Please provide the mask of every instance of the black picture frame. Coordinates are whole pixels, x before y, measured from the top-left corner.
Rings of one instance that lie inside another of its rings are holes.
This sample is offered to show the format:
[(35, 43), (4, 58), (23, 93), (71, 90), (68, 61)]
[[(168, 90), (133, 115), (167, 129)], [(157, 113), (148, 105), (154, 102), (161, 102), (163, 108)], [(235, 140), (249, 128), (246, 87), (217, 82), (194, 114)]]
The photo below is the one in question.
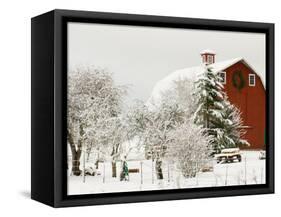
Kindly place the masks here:
[[(54, 207), (60, 207), (122, 203), (198, 198), (246, 195), (274, 193), (274, 23), (263, 23), (202, 19), (125, 14), (63, 10), (54, 10), (31, 19), (31, 40), (32, 62), (31, 66), (32, 82), (32, 136), (31, 153), (32, 157), (31, 166), (31, 198)], [(141, 26), (197, 29), (266, 33), (266, 128), (267, 132), (266, 169), (266, 184), (222, 187), (214, 187), (187, 189), (164, 190), (135, 192), (77, 195), (67, 196), (66, 191), (66, 157), (66, 138), (66, 128), (67, 58), (67, 24), (69, 22), (98, 23)]]

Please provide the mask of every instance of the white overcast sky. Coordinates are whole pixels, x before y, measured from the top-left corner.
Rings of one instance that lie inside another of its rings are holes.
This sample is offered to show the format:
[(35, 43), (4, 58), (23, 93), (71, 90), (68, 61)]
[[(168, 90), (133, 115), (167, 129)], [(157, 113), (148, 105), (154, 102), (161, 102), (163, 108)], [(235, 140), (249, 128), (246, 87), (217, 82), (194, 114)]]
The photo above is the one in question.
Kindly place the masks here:
[(129, 91), (128, 102), (134, 99), (139, 99), (146, 101), (150, 95), (155, 84), (167, 75), (178, 69), (195, 66), (201, 64), (200, 52), (205, 49), (210, 49), (216, 52), (216, 62), (238, 57), (242, 57), (258, 71), (264, 78), (265, 70), (265, 34), (257, 33), (226, 32), (222, 31), (197, 30), (164, 28), (146, 27), (102, 24), (68, 23), (68, 68), (71, 70), (83, 66), (95, 66), (101, 68), (105, 68), (113, 73), (116, 84), (130, 85)]

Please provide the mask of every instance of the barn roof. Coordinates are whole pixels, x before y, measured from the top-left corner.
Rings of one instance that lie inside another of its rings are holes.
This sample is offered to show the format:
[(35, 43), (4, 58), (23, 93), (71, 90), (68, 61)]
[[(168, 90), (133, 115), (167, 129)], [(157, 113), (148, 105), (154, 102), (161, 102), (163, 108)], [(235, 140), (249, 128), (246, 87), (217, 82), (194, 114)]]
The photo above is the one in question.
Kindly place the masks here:
[[(204, 72), (204, 66), (202, 65), (198, 66), (186, 68), (178, 70), (175, 71), (164, 78), (158, 82), (156, 84), (154, 87), (151, 95), (147, 102), (148, 106), (150, 103), (151, 105), (157, 103), (161, 97), (162, 93), (172, 88), (174, 81), (179, 80), (187, 79), (192, 80), (194, 81), (198, 75)], [(223, 61), (208, 65), (216, 72), (224, 71), (225, 70), (231, 66), (241, 61), (247, 66), (255, 72), (260, 78), (262, 82), (264, 87), (265, 87), (265, 81), (264, 77), (260, 74), (246, 61), (243, 58), (239, 57), (240, 58), (236, 58), (224, 61)]]
[(263, 75), (255, 70), (255, 68), (248, 63), (244, 58), (241, 57), (237, 58), (236, 58), (220, 62), (215, 63), (209, 66), (213, 67), (214, 71), (218, 72), (221, 71), (222, 71), (237, 63), (241, 61), (242, 62), (254, 72), (259, 76), (262, 82), (264, 87), (265, 87), (265, 79)]

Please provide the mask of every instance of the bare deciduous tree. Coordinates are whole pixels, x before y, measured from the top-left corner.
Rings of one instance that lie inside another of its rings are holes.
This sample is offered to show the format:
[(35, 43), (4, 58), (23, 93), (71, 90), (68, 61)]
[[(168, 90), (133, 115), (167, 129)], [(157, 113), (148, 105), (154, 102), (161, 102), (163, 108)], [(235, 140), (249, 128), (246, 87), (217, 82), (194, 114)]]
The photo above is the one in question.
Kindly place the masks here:
[(111, 74), (104, 70), (92, 68), (82, 68), (68, 72), (68, 122), (67, 126), (68, 138), (68, 142), (70, 146), (72, 155), (72, 171), (74, 175), (80, 175), (81, 173), (79, 166), (80, 164), (80, 158), (84, 147), (85, 150), (91, 150), (90, 146), (97, 146), (102, 144), (99, 140), (98, 134), (104, 130), (100, 127), (106, 127), (102, 123), (113, 117), (117, 117), (121, 110), (122, 97), (125, 92), (123, 87), (116, 86), (113, 81)]
[(194, 177), (198, 171), (210, 161), (210, 156), (212, 149), (210, 143), (211, 137), (207, 135), (206, 131), (200, 127), (193, 123), (193, 121), (189, 119), (184, 122), (184, 123), (177, 125), (174, 129), (170, 131), (168, 135), (169, 139), (168, 150), (168, 155), (176, 162), (178, 167), (181, 171), (184, 177)]

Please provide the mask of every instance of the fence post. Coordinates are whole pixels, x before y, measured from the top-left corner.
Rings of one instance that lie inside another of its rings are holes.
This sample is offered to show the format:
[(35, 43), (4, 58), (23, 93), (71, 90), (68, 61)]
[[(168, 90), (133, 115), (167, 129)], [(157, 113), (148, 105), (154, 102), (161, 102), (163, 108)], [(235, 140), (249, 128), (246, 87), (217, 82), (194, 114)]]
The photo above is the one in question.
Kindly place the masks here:
[(154, 184), (154, 170), (153, 161), (153, 157), (152, 159), (152, 184)]
[(170, 182), (170, 173), (169, 162), (169, 160), (167, 165), (168, 167), (168, 182)]
[(264, 183), (263, 182), (263, 166), (261, 169), (261, 180), (260, 184)]
[(226, 171), (225, 182), (225, 186), (227, 186), (228, 182), (228, 162), (226, 165)]
[(245, 164), (244, 172), (246, 173), (244, 174), (245, 180), (245, 186), (247, 183), (247, 168), (246, 155), (244, 160), (245, 162), (244, 166)]
[(105, 183), (105, 162), (103, 160), (103, 183)]
[(140, 166), (141, 172), (141, 184), (143, 184), (143, 165), (142, 167), (143, 163), (141, 160), (140, 164), (141, 168)]
[(85, 183), (85, 152), (84, 150), (83, 157), (83, 183)]
[(173, 177), (174, 179), (174, 168), (175, 170), (174, 166), (174, 162), (172, 160), (172, 166), (171, 164), (172, 168), (171, 167), (172, 170), (170, 172), (170, 177), (171, 181), (174, 181)]
[(196, 170), (198, 170), (198, 162), (196, 162), (195, 170), (196, 174), (195, 172), (196, 178), (196, 186), (200, 185), (199, 184), (199, 177), (198, 173), (200, 173)]

